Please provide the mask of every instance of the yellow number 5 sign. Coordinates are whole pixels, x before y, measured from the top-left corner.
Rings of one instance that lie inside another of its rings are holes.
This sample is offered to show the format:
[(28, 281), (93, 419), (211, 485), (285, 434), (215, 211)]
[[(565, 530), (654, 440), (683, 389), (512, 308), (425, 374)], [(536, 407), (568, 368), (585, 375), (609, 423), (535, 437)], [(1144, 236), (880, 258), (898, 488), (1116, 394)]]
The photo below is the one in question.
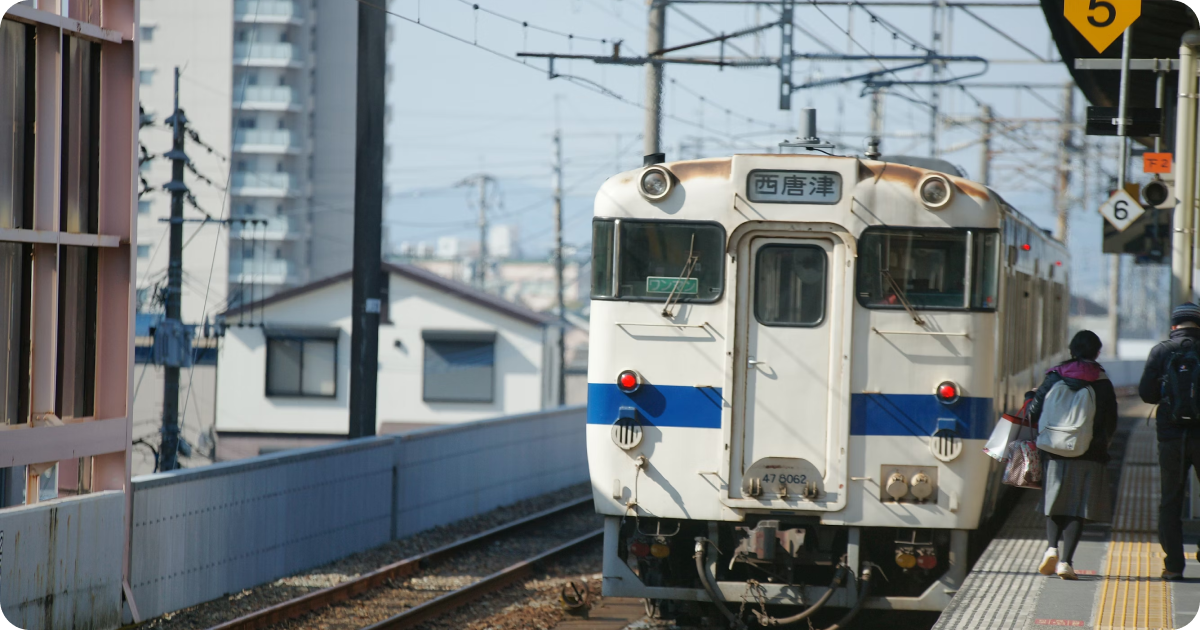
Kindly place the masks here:
[(1141, 10), (1141, 0), (1064, 0), (1064, 14), (1066, 18), (1098, 52), (1102, 53), (1106, 49), (1122, 34), (1124, 30), (1139, 18)]

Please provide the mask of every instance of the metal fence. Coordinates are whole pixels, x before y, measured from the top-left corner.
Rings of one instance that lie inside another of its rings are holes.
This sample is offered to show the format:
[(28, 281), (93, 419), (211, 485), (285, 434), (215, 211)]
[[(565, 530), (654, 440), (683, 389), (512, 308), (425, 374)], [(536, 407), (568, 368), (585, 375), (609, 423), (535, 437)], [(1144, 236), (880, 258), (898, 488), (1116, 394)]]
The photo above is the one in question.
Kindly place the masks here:
[(583, 406), (421, 430), (407, 435), (370, 438), (341, 444), (285, 452), (195, 469), (135, 478), (131, 586), (143, 619), (188, 607), (305, 570), (382, 543), (587, 480)]
[(102, 492), (73, 499), (0, 510), (0, 608), (7, 620), (19, 628), (31, 630), (40, 629), (107, 630), (121, 625), (122, 524), (125, 505), (124, 492)]

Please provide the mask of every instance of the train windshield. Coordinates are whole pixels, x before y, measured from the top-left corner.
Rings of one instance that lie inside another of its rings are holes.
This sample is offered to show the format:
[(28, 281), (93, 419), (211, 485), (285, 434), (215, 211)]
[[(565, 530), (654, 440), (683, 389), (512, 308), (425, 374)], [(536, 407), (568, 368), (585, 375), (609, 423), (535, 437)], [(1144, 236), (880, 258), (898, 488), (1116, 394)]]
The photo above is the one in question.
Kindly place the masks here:
[(996, 305), (998, 233), (994, 231), (937, 229), (886, 228), (866, 230), (860, 239), (856, 294), (861, 305), (871, 308), (905, 308), (906, 303), (913, 308), (930, 310), (995, 309)]
[(685, 221), (653, 221), (596, 219), (593, 224), (593, 258), (592, 297), (655, 301), (676, 300), (699, 302), (712, 302), (720, 298), (723, 288), (723, 264), (725, 233), (720, 224)]

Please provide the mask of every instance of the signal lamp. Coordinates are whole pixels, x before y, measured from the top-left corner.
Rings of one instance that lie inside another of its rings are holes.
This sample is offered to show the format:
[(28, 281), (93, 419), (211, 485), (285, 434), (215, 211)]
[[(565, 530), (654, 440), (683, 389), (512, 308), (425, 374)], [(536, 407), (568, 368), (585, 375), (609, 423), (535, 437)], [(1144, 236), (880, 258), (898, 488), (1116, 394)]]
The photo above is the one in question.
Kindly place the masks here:
[(657, 543), (650, 546), (650, 553), (653, 557), (661, 559), (668, 557), (670, 553), (670, 549), (666, 544)]
[(666, 197), (672, 190), (672, 175), (666, 168), (659, 166), (652, 166), (645, 169), (640, 176), (638, 185), (640, 193), (649, 201), (658, 201)]
[(960, 396), (959, 388), (956, 384), (950, 381), (945, 381), (937, 386), (935, 393), (939, 401), (945, 404), (951, 404), (957, 402)]
[(1021, 245), (1021, 249), (1024, 251), (1030, 251), (1031, 249), (1031, 245), (1027, 243)]
[(917, 558), (907, 551), (902, 550), (896, 552), (895, 561), (898, 566), (903, 569), (910, 569), (917, 565)]
[(631, 394), (638, 390), (643, 381), (640, 376), (636, 371), (630, 370), (624, 370), (617, 376), (617, 384), (620, 391), (627, 394)]
[(1161, 180), (1153, 180), (1145, 185), (1142, 189), (1142, 195), (1147, 204), (1151, 206), (1158, 207), (1166, 203), (1170, 198), (1172, 193), (1169, 186)]
[(630, 552), (637, 557), (641, 558), (647, 556), (651, 551), (650, 546), (643, 542), (633, 542), (630, 546)]
[(918, 185), (918, 193), (921, 200), (926, 206), (932, 209), (940, 209), (949, 203), (953, 195), (953, 186), (944, 176), (933, 174), (925, 177)]
[(936, 555), (928, 554), (917, 556), (916, 560), (916, 564), (921, 568), (926, 570), (935, 568), (938, 563)]
[(1061, 267), (1063, 263), (1061, 262), (1063, 261), (1055, 261), (1055, 265)]

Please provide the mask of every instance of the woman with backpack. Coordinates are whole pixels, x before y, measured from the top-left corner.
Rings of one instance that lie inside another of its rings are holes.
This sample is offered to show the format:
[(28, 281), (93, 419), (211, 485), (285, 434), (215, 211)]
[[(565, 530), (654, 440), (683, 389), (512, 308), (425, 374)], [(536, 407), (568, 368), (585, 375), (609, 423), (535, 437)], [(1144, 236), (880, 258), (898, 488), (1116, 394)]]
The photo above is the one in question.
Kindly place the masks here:
[[(1100, 339), (1093, 331), (1084, 330), (1075, 335), (1069, 345), (1071, 360), (1051, 368), (1028, 406), (1028, 418), (1039, 430), (1037, 444), (1043, 455), (1045, 469), (1043, 477), (1043, 506), (1047, 521), (1047, 537), (1049, 544), (1038, 570), (1043, 575), (1056, 574), (1065, 581), (1077, 579), (1072, 563), (1085, 521), (1108, 522), (1112, 516), (1112, 505), (1107, 475), (1108, 449), (1117, 425), (1117, 403), (1114, 389), (1100, 364), (1096, 362), (1102, 347)], [(1057, 545), (1062, 540), (1061, 556)]]

